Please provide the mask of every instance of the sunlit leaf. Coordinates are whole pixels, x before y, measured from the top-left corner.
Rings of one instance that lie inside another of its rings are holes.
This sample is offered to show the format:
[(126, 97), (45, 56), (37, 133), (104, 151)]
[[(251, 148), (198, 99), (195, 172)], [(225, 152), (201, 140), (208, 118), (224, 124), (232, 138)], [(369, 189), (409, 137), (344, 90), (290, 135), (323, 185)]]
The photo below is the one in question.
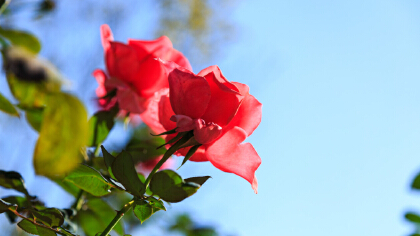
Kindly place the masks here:
[(114, 125), (114, 119), (118, 112), (119, 111), (117, 106), (108, 111), (100, 111), (96, 113), (91, 117), (89, 121), (88, 126), (89, 132), (88, 130), (89, 137), (88, 146), (96, 146), (104, 141), (107, 137)]
[(41, 45), (38, 39), (33, 35), (27, 32), (9, 29), (5, 29), (0, 27), (0, 36), (1, 36), (9, 40), (12, 45), (22, 47), (35, 54), (37, 54), (41, 49)]
[(24, 219), (17, 224), (17, 225), (26, 232), (31, 234), (43, 236), (56, 236), (56, 234), (54, 230), (53, 229), (46, 227), (48, 226), (43, 227), (39, 225), (34, 224), (28, 220)]
[(145, 188), (144, 184), (140, 180), (135, 169), (133, 160), (130, 154), (126, 151), (122, 151), (115, 159), (112, 164), (112, 171), (117, 180), (126, 188), (126, 190), (136, 196), (141, 196)]
[(90, 193), (95, 196), (102, 196), (106, 195), (110, 193), (110, 186), (114, 186), (108, 182), (101, 174), (101, 173), (94, 169), (88, 166), (84, 165), (79, 165), (76, 169), (69, 174), (64, 180), (72, 183), (81, 189)]
[(6, 171), (0, 170), (0, 186), (5, 187), (3, 188), (13, 189), (22, 193), (23, 193), (27, 196), (29, 196), (29, 194), (25, 186), (24, 181), (22, 177), (18, 172), (12, 171)]
[(136, 201), (134, 207), (133, 206), (133, 211), (135, 215), (140, 221), (142, 223), (150, 217), (153, 213), (153, 207), (147, 202), (143, 200), (141, 201)]
[(78, 164), (82, 162), (82, 157), (79, 150), (86, 144), (87, 128), (87, 113), (82, 103), (75, 97), (71, 95), (63, 93), (58, 93), (50, 95), (44, 113), (43, 121), (40, 132), (39, 138), (36, 145), (34, 155), (34, 166), (37, 174), (49, 177), (54, 177), (63, 175), (73, 170)]
[(162, 201), (157, 199), (153, 197), (149, 197), (151, 198), (148, 198), (149, 203), (153, 208), (166, 211), (166, 209), (163, 202)]
[(13, 106), (11, 102), (0, 93), (0, 110), (8, 114), (19, 117), (19, 114), (15, 107)]

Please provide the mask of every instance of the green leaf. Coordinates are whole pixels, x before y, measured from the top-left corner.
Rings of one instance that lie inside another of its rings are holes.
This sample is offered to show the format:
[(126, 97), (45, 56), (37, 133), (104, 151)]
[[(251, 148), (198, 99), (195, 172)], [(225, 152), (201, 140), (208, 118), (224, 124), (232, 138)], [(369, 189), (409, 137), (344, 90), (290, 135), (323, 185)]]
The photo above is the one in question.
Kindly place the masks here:
[(14, 204), (12, 204), (3, 200), (4, 199), (0, 199), (0, 213), (7, 212), (5, 211), (12, 210), (16, 210), (18, 206)]
[(21, 175), (18, 173), (14, 171), (9, 171), (9, 172), (1, 170), (0, 171), (0, 186), (5, 187), (3, 188), (13, 189), (20, 192), (25, 194), (26, 196), (30, 196), (25, 186), (24, 181)]
[(49, 95), (48, 103), (44, 111), (44, 119), (34, 153), (34, 166), (37, 174), (53, 178), (64, 175), (76, 168), (83, 158), (79, 150), (86, 144), (87, 124), (87, 113), (82, 103), (75, 97), (71, 95), (63, 93)]
[(115, 186), (110, 183), (102, 176), (100, 172), (88, 166), (84, 165), (80, 165), (76, 169), (69, 174), (64, 180), (70, 182), (78, 187), (83, 190), (92, 194), (92, 195), (100, 197), (106, 195), (110, 193), (110, 186)]
[(133, 160), (130, 154), (126, 151), (122, 151), (115, 159), (112, 165), (112, 172), (116, 178), (126, 189), (129, 192), (136, 196), (141, 196), (145, 189), (144, 185), (140, 180), (135, 169)]
[[(94, 199), (89, 199), (87, 203), (86, 202), (87, 209), (81, 209), (76, 216), (76, 221), (80, 224), (84, 231), (87, 236), (95, 236), (98, 232), (102, 232), (112, 220), (116, 216), (116, 212), (105, 202), (99, 198), (92, 198)], [(114, 227), (114, 231), (120, 235), (123, 235), (124, 233), (122, 221), (118, 221), (120, 222)]]
[(40, 131), (42, 123), (43, 118), (43, 114), (44, 108), (31, 108), (25, 110), (25, 117), (28, 122), (33, 129), (38, 132)]
[(94, 114), (90, 119), (88, 125), (88, 138), (89, 136), (88, 146), (96, 146), (104, 141), (107, 137), (114, 125), (114, 119), (118, 112), (119, 111), (117, 106), (115, 106), (115, 107), (108, 111), (100, 111)]
[(164, 170), (156, 173), (152, 178), (150, 184), (150, 188), (153, 193), (158, 195), (162, 199), (168, 202), (179, 202), (194, 194), (201, 186), (197, 184), (192, 182), (186, 182), (175, 172), (171, 170)]
[(112, 172), (112, 163), (114, 162), (115, 158), (115, 157), (108, 152), (103, 146), (102, 144), (101, 147), (105, 164), (107, 168), (108, 172), (111, 176), (111, 177), (115, 177)]
[(19, 31), (10, 29), (5, 29), (0, 27), (0, 36), (1, 36), (9, 40), (12, 45), (22, 47), (26, 49), (32, 53), (37, 54), (41, 49), (41, 45), (38, 39), (33, 35), (29, 33), (23, 31)]
[(185, 179), (183, 180), (186, 182), (192, 182), (197, 184), (201, 186), (202, 185), (210, 178), (212, 177), (210, 176), (203, 176), (199, 177), (193, 177)]
[(150, 205), (155, 209), (162, 210), (166, 211), (166, 209), (163, 202), (161, 201), (163, 200), (159, 200), (153, 197), (151, 197), (146, 200), (148, 200)]
[(150, 217), (153, 213), (153, 207), (147, 202), (143, 200), (141, 201), (136, 201), (134, 206), (133, 211), (135, 215), (140, 221), (142, 223)]
[(416, 190), (420, 190), (420, 172), (415, 178), (412, 183), (411, 187)]
[(54, 230), (52, 229), (42, 227), (38, 225), (34, 224), (28, 220), (24, 219), (17, 224), (17, 225), (26, 232), (31, 234), (43, 236), (56, 236), (56, 234)]
[(15, 116), (19, 117), (19, 114), (15, 107), (13, 106), (11, 102), (0, 93), (0, 110), (4, 112), (13, 116)]
[(187, 236), (216, 236), (218, 235), (216, 231), (212, 228), (206, 227), (201, 227), (199, 228), (195, 228), (188, 232)]
[(405, 215), (405, 218), (409, 221), (416, 223), (420, 223), (420, 216), (415, 213), (411, 212), (407, 212)]
[(35, 220), (37, 222), (41, 222), (46, 225), (50, 227), (56, 227), (61, 226), (64, 222), (64, 217), (61, 211), (55, 208), (48, 208), (41, 210), (31, 209), (30, 212)]
[[(13, 205), (17, 205), (18, 206), (16, 210), (19, 212), (23, 209), (30, 207), (31, 205), (27, 199), (23, 197), (17, 196), (10, 196), (2, 199), (4, 201)], [(16, 221), (17, 216), (13, 213), (9, 211), (6, 211), (6, 214), (10, 222), (11, 223), (15, 223)]]
[(201, 145), (200, 143), (199, 145), (195, 145), (191, 147), (185, 156), (181, 165), (178, 169), (187, 162), (190, 158), (197, 150)]

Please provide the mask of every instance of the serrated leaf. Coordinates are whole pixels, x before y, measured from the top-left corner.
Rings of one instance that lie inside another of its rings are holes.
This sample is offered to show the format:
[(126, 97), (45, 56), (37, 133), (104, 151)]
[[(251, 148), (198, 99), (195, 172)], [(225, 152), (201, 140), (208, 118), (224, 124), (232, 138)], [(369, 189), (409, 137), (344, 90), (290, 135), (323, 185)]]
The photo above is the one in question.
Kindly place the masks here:
[(37, 223), (39, 221), (46, 225), (50, 227), (56, 227), (61, 226), (64, 222), (64, 216), (61, 211), (55, 208), (47, 208), (39, 211), (31, 208), (30, 212)]
[(118, 112), (118, 107), (115, 107), (108, 111), (100, 111), (94, 114), (90, 119), (88, 123), (88, 138), (89, 136), (88, 146), (96, 146), (104, 141), (107, 137), (114, 125), (114, 119)]
[(197, 184), (192, 182), (186, 182), (175, 172), (171, 170), (164, 170), (156, 173), (152, 178), (150, 184), (150, 189), (153, 193), (158, 195), (162, 199), (168, 202), (179, 202), (194, 194), (201, 186)]
[(44, 112), (43, 122), (35, 149), (33, 161), (34, 161), (35, 172), (39, 175), (53, 178), (64, 175), (74, 170), (83, 159), (79, 150), (86, 144), (87, 126), (87, 113), (82, 103), (74, 96), (64, 93), (57, 93), (49, 96), (48, 102)]
[(17, 225), (26, 232), (31, 234), (43, 236), (56, 236), (56, 234), (54, 230), (52, 229), (45, 228), (38, 225), (34, 224), (28, 220), (24, 219), (17, 224)]
[(183, 180), (186, 182), (191, 182), (195, 183), (199, 185), (203, 185), (210, 177), (211, 179), (211, 176), (202, 176), (198, 177), (193, 177), (185, 179)]
[(135, 204), (134, 208), (133, 206), (133, 211), (135, 215), (140, 221), (142, 223), (150, 217), (153, 213), (153, 208), (150, 204), (145, 201), (136, 201)]
[(92, 195), (100, 197), (106, 195), (110, 193), (110, 187), (114, 185), (110, 183), (102, 176), (100, 172), (88, 166), (84, 165), (80, 165), (66, 177), (65, 177), (64, 181), (70, 182), (78, 187), (83, 190), (92, 194)]
[(33, 35), (27, 32), (9, 29), (5, 29), (0, 27), (0, 36), (1, 36), (9, 40), (12, 45), (15, 46), (23, 47), (24, 48), (32, 53), (37, 54), (41, 49), (41, 45), (38, 39)]
[(29, 194), (25, 186), (24, 181), (22, 177), (18, 172), (12, 171), (6, 171), (0, 170), (0, 186), (5, 187), (3, 188), (13, 189), (22, 193), (23, 193), (27, 196), (29, 196)]
[(4, 112), (13, 116), (15, 116), (19, 117), (19, 113), (9, 100), (0, 93), (0, 110)]
[(145, 188), (144, 184), (140, 180), (135, 169), (133, 160), (130, 154), (126, 151), (122, 151), (115, 159), (112, 164), (112, 172), (116, 178), (126, 189), (129, 192), (136, 196), (141, 196)]
[[(102, 200), (98, 198), (90, 199), (86, 202), (87, 209), (81, 209), (76, 216), (76, 221), (80, 224), (84, 231), (87, 236), (95, 236), (98, 232), (102, 232), (112, 220), (115, 217), (116, 213), (107, 203)], [(114, 227), (114, 231), (120, 235), (124, 235), (124, 231), (122, 221), (118, 221), (120, 222)]]

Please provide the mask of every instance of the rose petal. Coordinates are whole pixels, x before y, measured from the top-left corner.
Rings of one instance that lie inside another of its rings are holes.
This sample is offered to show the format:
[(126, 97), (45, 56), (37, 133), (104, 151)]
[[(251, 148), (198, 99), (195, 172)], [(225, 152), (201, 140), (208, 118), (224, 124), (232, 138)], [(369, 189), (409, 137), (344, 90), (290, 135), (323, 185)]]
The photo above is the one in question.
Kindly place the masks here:
[(212, 72), (214, 73), (215, 77), (218, 81), (218, 83), (220, 83), (224, 85), (230, 89), (234, 91), (239, 93), (239, 91), (237, 87), (235, 86), (234, 82), (229, 82), (223, 75), (220, 69), (217, 65), (212, 65), (214, 66), (210, 66), (200, 71), (197, 75), (202, 76), (204, 77)]
[(176, 123), (170, 120), (171, 117), (175, 114), (172, 109), (169, 97), (169, 90), (168, 88), (168, 93), (164, 94), (161, 95), (158, 106), (159, 106), (159, 121), (165, 129), (165, 131), (171, 130), (176, 128)]
[(237, 91), (231, 89), (230, 87), (234, 85), (224, 80), (220, 77), (216, 77), (216, 75), (212, 72), (205, 76), (207, 81), (210, 86), (211, 94), (211, 99), (205, 112), (200, 118), (204, 119), (207, 122), (212, 122), (217, 124), (222, 127), (226, 126), (235, 115), (243, 98)]
[(162, 36), (157, 39), (148, 41), (144, 40), (137, 40), (129, 39), (128, 41), (128, 45), (132, 46), (137, 49), (139, 48), (143, 50), (148, 54), (152, 54), (161, 49), (162, 48), (171, 48), (173, 47), (172, 43), (169, 38), (165, 36)]
[(110, 42), (110, 46), (105, 55), (105, 60), (108, 71), (111, 77), (115, 77), (125, 82), (131, 83), (137, 80), (135, 76), (138, 71), (140, 67), (138, 59), (135, 50), (129, 46), (121, 43), (115, 42)]
[(160, 89), (169, 87), (167, 75), (164, 67), (156, 60), (150, 57), (142, 61), (137, 72), (134, 76), (136, 79), (132, 83), (136, 89), (140, 96), (147, 98), (153, 96), (154, 92), (158, 91)]
[(117, 91), (117, 98), (120, 109), (133, 113), (140, 114), (144, 112), (146, 108), (145, 105), (146, 99), (145, 99), (141, 97), (134, 91), (130, 88), (119, 88)]
[(261, 121), (262, 115), (262, 104), (253, 96), (248, 93), (249, 89), (247, 85), (234, 82), (234, 83), (240, 90), (241, 94), (244, 94), (245, 96), (235, 116), (230, 122), (228, 126), (232, 128), (235, 126), (239, 126), (247, 132), (247, 136), (250, 136), (256, 128), (257, 128)]
[(241, 143), (247, 136), (246, 132), (242, 129), (238, 127), (235, 127), (224, 134), (220, 138), (210, 145), (207, 148), (205, 153), (208, 160), (217, 168), (223, 171), (235, 174), (242, 177), (255, 186), (254, 180), (255, 172), (261, 163), (261, 159), (253, 147), (250, 143)]
[(106, 95), (107, 93), (105, 86), (105, 82), (107, 78), (107, 77), (104, 71), (100, 70), (101, 69), (96, 69), (92, 74), (95, 78), (98, 84), (98, 88), (96, 90), (96, 94), (98, 97), (102, 97)]
[(170, 91), (170, 99), (173, 111), (178, 115), (185, 115), (195, 119), (201, 118), (205, 111), (210, 100), (211, 96), (210, 88), (209, 84), (206, 79), (200, 76), (195, 75), (190, 72), (186, 72), (178, 69), (174, 69), (173, 71), (169, 73), (169, 78), (168, 76)]
[(195, 127), (194, 132), (194, 136), (197, 141), (202, 144), (207, 144), (212, 142), (218, 138), (222, 133), (222, 129), (219, 125), (212, 123), (205, 124), (204, 120), (200, 119), (195, 119), (197, 120), (194, 120)]
[(112, 32), (110, 28), (107, 24), (102, 24), (100, 28), (101, 41), (105, 52), (109, 49), (110, 45), (110, 42), (114, 41)]
[(256, 177), (254, 174), (254, 178), (253, 181), (251, 185), (253, 190), (254, 190), (255, 194), (259, 193), (258, 192), (258, 182)]
[(179, 132), (183, 132), (193, 130), (195, 127), (194, 121), (190, 117), (183, 115), (173, 115), (170, 119), (171, 121), (176, 122), (176, 126), (178, 127), (176, 131)]
[[(159, 120), (159, 103), (162, 95), (168, 95), (169, 93), (169, 88), (165, 88), (155, 92), (154, 96), (150, 97), (145, 103), (147, 108), (144, 112), (140, 114), (140, 116), (143, 122), (152, 130), (154, 134), (158, 134), (166, 131), (166, 130), (163, 126)], [(169, 99), (168, 100), (169, 107), (171, 110)], [(171, 111), (173, 114), (172, 110)]]

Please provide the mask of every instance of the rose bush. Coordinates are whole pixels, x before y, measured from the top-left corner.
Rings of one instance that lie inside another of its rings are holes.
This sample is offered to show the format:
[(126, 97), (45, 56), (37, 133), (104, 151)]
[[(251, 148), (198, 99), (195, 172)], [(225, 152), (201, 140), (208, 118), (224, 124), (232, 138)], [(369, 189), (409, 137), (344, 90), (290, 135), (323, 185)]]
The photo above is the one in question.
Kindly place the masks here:
[[(132, 113), (141, 114), (146, 111), (149, 100), (157, 90), (168, 87), (167, 75), (165, 69), (155, 58), (160, 58), (174, 62), (186, 68), (192, 69), (189, 62), (179, 51), (174, 49), (170, 40), (165, 35), (153, 41), (145, 41), (129, 39), (127, 44), (114, 41), (112, 32), (108, 25), (105, 24), (100, 27), (102, 44), (105, 52), (105, 61), (107, 72), (99, 69), (95, 70), (93, 74), (99, 85), (96, 91), (98, 97), (103, 99), (99, 100), (100, 105), (106, 109), (110, 109), (117, 101), (121, 110)], [(116, 96), (112, 99), (104, 99), (103, 97), (116, 89)]]
[[(229, 82), (223, 75), (217, 66), (212, 66), (203, 70), (196, 75), (188, 69), (171, 62), (160, 60), (168, 72), (169, 89), (161, 90), (150, 104), (154, 108), (155, 122), (148, 122), (152, 129), (156, 132), (175, 129), (179, 132), (193, 131), (195, 143), (202, 144), (189, 160), (194, 161), (209, 161), (217, 168), (223, 171), (233, 173), (244, 178), (250, 183), (256, 193), (258, 185), (255, 172), (261, 163), (261, 159), (250, 143), (242, 143), (247, 137), (251, 135), (260, 123), (262, 112), (262, 104), (249, 93), (249, 89), (247, 85), (235, 82)], [(187, 155), (188, 148), (178, 149), (178, 155)], [(166, 140), (171, 140), (176, 134), (166, 135)]]

